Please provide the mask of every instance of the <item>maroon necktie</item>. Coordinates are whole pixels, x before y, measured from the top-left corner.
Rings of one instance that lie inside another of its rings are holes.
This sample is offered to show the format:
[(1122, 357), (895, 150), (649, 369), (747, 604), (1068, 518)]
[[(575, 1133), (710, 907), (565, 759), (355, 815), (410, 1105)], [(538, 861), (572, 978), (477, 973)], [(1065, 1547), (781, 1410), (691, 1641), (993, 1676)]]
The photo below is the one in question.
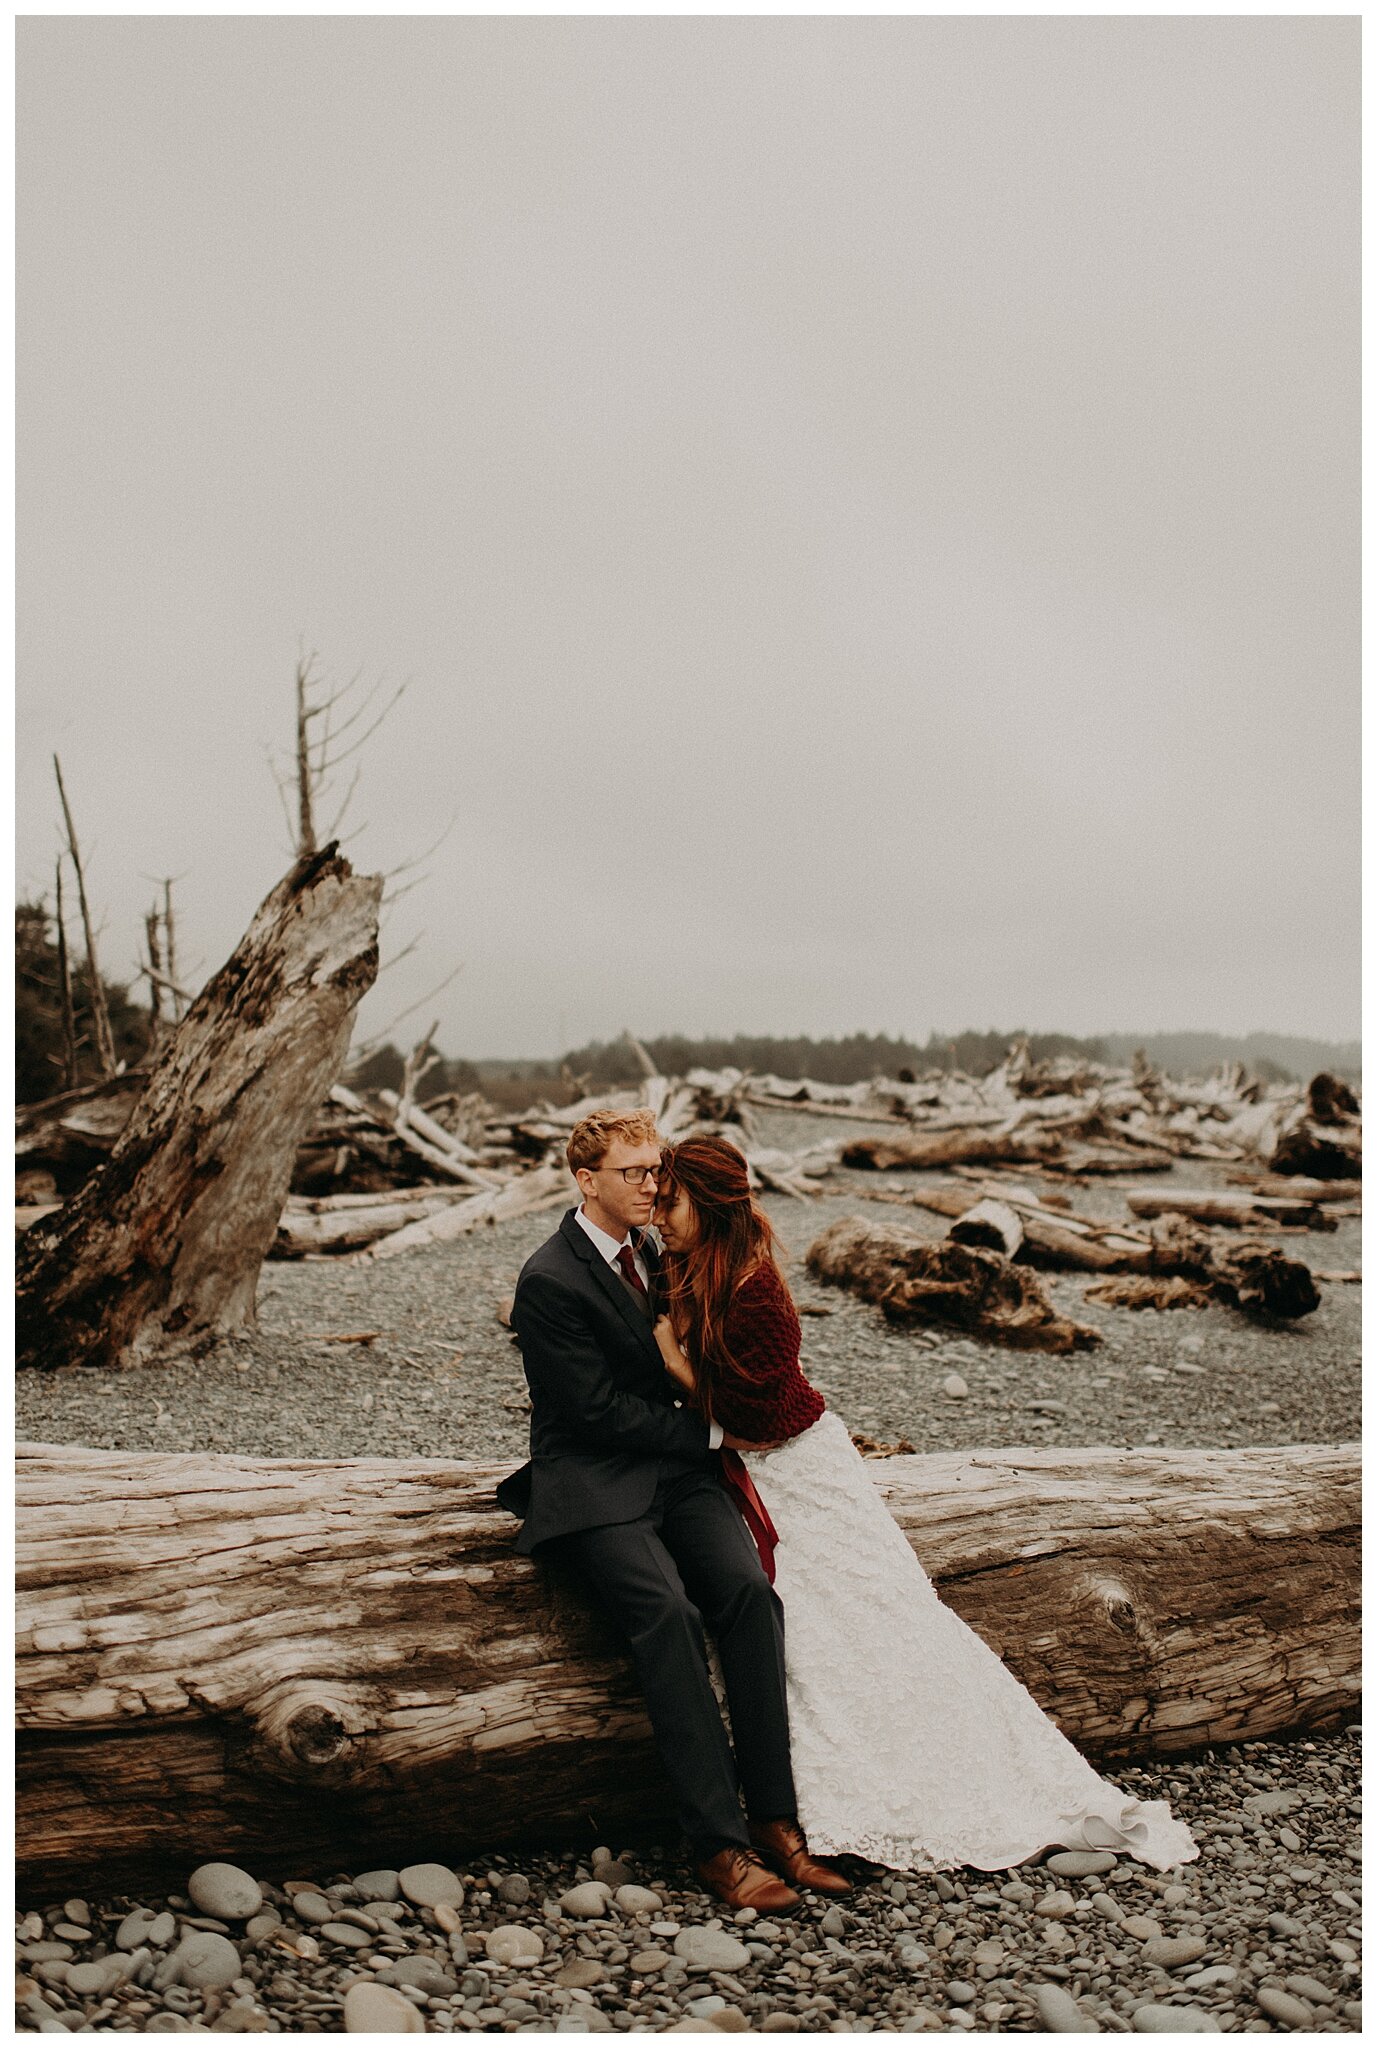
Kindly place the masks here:
[(617, 1253), (617, 1262), (624, 1277), (639, 1297), (648, 1305), (648, 1292), (635, 1266), (633, 1250), (629, 1244), (624, 1244)]

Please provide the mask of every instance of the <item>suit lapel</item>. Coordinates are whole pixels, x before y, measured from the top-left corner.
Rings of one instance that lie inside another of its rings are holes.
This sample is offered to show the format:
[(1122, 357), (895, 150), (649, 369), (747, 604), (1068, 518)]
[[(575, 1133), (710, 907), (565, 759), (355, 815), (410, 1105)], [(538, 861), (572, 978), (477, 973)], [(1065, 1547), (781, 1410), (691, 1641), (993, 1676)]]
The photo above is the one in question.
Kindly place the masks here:
[(575, 1218), (577, 1212), (569, 1211), (561, 1228), (575, 1252), (590, 1270), (595, 1285), (599, 1286), (615, 1305), (619, 1313), (652, 1355), (657, 1364), (661, 1363), (659, 1350), (654, 1340), (651, 1320), (636, 1303), (627, 1287), (602, 1257)]

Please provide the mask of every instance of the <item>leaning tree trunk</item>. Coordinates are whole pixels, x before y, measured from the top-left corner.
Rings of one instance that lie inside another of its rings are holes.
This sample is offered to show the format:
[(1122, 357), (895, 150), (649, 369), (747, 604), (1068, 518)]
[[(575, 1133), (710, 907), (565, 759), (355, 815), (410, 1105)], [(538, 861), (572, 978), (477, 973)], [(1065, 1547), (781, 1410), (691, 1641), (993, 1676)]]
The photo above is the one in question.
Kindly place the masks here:
[(61, 1210), (26, 1233), (18, 1250), (17, 1363), (48, 1366), (74, 1363), (118, 1365), (200, 1349), (218, 1333), (252, 1322), (259, 1267), (273, 1241), (299, 1141), (343, 1063), (357, 1002), (376, 976), (380, 877), (357, 877), (331, 847), (298, 863), (267, 897), (234, 954), (191, 1004), (108, 1159)]
[[(629, 1662), (578, 1586), (513, 1551), (514, 1524), (492, 1498), (502, 1467), (432, 1461), (309, 1463), (28, 1446), (20, 1452), (18, 1536), (18, 1833), (20, 1866), (31, 1888), (52, 1890), (98, 1869), (107, 1885), (220, 1854), (284, 1876), (356, 1866), (358, 1858), (450, 1856), (505, 1842), (653, 1838), (672, 1811)], [(887, 1458), (870, 1469), (887, 1503), (946, 1600), (1004, 1657), (1070, 1738), (1098, 1758), (1147, 1757), (1339, 1723), (1358, 1698), (1358, 1449), (1303, 1446), (1236, 1451), (1001, 1450)]]
[(1102, 1332), (1065, 1316), (1045, 1292), (1035, 1273), (997, 1252), (952, 1241), (930, 1242), (909, 1227), (852, 1216), (838, 1219), (811, 1245), (805, 1258), (809, 1271), (824, 1284), (848, 1287), (879, 1306), (889, 1320), (953, 1325), (1014, 1348), (1062, 1353), (1100, 1343)]

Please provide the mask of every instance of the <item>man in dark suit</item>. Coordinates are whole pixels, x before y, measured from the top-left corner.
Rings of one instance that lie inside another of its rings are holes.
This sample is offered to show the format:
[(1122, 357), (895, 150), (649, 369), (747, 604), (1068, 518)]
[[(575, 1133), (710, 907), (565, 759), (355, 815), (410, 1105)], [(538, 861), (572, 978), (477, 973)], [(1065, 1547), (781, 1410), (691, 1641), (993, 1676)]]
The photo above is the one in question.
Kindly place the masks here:
[[(825, 1891), (850, 1889), (841, 1875), (810, 1856), (797, 1822), (789, 1754), (782, 1611), (748, 1530), (718, 1474), (719, 1426), (680, 1406), (653, 1336), (659, 1252), (645, 1231), (653, 1212), (661, 1147), (650, 1112), (596, 1113), (575, 1126), (567, 1156), (584, 1198), (521, 1269), (511, 1313), (531, 1394), (531, 1460), (498, 1488), (498, 1500), (525, 1520), (517, 1546), (528, 1554), (546, 1545), (580, 1570), (628, 1638), (664, 1766), (703, 1881), (730, 1905), (776, 1912), (796, 1908), (799, 1895), (775, 1873)], [(710, 1684), (704, 1625), (717, 1642), (731, 1715), (735, 1757)]]

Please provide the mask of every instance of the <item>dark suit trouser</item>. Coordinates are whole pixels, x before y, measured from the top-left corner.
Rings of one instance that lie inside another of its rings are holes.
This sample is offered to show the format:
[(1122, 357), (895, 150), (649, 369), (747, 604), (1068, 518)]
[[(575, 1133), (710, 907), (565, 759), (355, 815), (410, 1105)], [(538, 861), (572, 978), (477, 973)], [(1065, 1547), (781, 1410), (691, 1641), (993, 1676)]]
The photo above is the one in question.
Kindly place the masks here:
[[(763, 1571), (752, 1538), (714, 1471), (662, 1478), (647, 1514), (638, 1520), (581, 1530), (550, 1545), (578, 1567), (628, 1639), (663, 1763), (677, 1798), (682, 1826), (695, 1841), (749, 1843), (737, 1786), (753, 1819), (793, 1816), (795, 1800), (789, 1757), (782, 1606)], [(704, 1627), (717, 1643), (731, 1716), (735, 1762), (709, 1678)]]

